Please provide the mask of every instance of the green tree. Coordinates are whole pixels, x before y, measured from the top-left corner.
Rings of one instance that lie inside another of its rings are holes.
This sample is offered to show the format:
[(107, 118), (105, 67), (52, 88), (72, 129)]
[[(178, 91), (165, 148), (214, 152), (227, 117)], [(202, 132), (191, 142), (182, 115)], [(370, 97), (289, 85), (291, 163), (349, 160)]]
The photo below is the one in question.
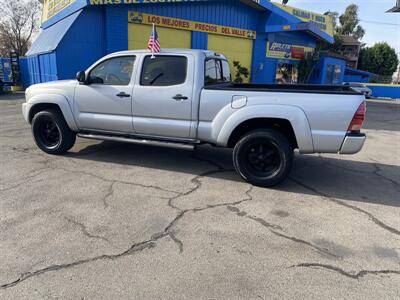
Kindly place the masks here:
[(236, 69), (235, 77), (234, 78), (234, 82), (237, 83), (243, 83), (244, 80), (243, 80), (242, 76), (246, 78), (246, 79), (248, 78), (250, 74), (248, 69), (245, 67), (241, 66), (240, 62), (238, 61), (233, 61), (233, 65)]
[(299, 62), (298, 69), (298, 83), (303, 84), (307, 84), (309, 81), (312, 74), (317, 63), (317, 62), (314, 58), (314, 53), (306, 53), (305, 57)]
[(358, 17), (358, 12), (359, 8), (356, 4), (352, 4), (347, 7), (345, 11), (339, 18), (339, 25), (337, 28), (337, 33), (341, 35), (350, 36), (352, 36), (360, 40), (364, 37), (365, 33), (365, 32), (364, 28), (360, 25), (360, 21)]
[(399, 64), (399, 59), (397, 55), (395, 50), (388, 43), (384, 42), (382, 43), (377, 43), (372, 47), (367, 47), (362, 49), (360, 54), (359, 65), (359, 69), (363, 70), (379, 75), (390, 76), (396, 71)]
[(330, 11), (326, 12), (323, 14), (330, 17), (333, 19), (334, 35), (334, 44), (327, 44), (325, 43), (320, 46), (318, 50), (326, 51), (330, 51), (334, 52), (339, 53), (342, 45), (342, 36), (352, 36), (359, 40), (365, 35), (365, 30), (359, 25), (360, 21), (358, 17), (358, 5), (352, 4), (347, 7), (345, 12), (341, 16), (338, 12)]

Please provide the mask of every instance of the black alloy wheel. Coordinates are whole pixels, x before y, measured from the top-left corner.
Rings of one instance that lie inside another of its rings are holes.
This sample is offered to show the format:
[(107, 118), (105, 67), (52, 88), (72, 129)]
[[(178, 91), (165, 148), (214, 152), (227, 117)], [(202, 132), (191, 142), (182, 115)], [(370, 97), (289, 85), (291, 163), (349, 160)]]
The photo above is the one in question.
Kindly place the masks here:
[(32, 124), (32, 130), (33, 136), (38, 147), (45, 152), (49, 154), (63, 154), (72, 148), (75, 143), (76, 135), (69, 127), (60, 111), (53, 109), (40, 111), (33, 117)]
[(241, 177), (252, 184), (257, 186), (268, 187), (276, 185), (282, 182), (288, 175), (292, 167), (293, 161), (293, 149), (287, 138), (277, 131), (270, 129), (260, 129), (248, 133), (242, 137), (235, 147), (233, 153), (233, 160), (235, 168)]
[(259, 140), (252, 143), (248, 144), (244, 150), (247, 154), (243, 163), (244, 167), (250, 172), (256, 174), (260, 177), (271, 177), (280, 170), (281, 166), (281, 162), (282, 158), (277, 145), (272, 141)]
[(52, 149), (58, 146), (61, 142), (61, 133), (59, 128), (55, 122), (54, 122), (50, 117), (47, 116), (43, 117), (41, 122), (39, 122), (38, 127), (38, 136), (39, 142), (49, 149)]

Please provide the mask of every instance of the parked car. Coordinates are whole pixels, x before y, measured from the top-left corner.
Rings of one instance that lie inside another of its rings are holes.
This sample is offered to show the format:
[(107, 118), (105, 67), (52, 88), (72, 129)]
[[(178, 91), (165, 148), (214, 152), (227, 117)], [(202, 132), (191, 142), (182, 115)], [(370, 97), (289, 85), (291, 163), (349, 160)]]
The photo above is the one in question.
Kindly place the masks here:
[(346, 86), (348, 86), (350, 87), (358, 92), (363, 93), (367, 99), (371, 98), (372, 94), (372, 90), (365, 85), (366, 84), (360, 83), (351, 82), (347, 82), (343, 84)]
[(301, 153), (330, 153), (353, 154), (361, 150), (366, 139), (361, 129), (365, 117), (366, 107), (364, 95), (346, 86), (262, 84), (238, 84), (232, 82), (229, 64), (225, 56), (210, 51), (209, 50), (164, 50), (153, 59), (147, 50), (118, 52), (104, 57), (84, 71), (78, 72), (76, 80), (57, 81), (31, 86), (26, 91), (26, 102), (21, 106), (25, 120), (31, 124), (33, 136), (38, 147), (48, 154), (62, 154), (73, 147), (77, 135), (83, 138), (138, 143), (162, 143), (171, 145), (193, 146), (206, 143), (219, 147), (233, 148), (233, 162), (238, 174), (254, 185), (269, 186), (278, 184), (287, 177), (291, 169), (295, 148)]

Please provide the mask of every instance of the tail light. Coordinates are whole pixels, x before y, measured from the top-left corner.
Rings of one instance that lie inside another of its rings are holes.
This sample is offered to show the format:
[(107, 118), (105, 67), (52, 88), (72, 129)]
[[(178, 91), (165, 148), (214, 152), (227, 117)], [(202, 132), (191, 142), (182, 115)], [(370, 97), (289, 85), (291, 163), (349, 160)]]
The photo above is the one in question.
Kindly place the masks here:
[(365, 119), (366, 113), (366, 102), (364, 101), (359, 107), (356, 112), (349, 126), (348, 131), (349, 132), (360, 132), (360, 129), (361, 131)]

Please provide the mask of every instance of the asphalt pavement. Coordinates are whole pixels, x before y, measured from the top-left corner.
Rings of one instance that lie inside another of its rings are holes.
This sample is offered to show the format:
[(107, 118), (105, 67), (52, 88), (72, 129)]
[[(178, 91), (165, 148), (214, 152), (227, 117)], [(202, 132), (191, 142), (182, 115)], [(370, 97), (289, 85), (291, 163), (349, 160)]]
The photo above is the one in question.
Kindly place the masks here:
[(21, 94), (14, 96), (0, 96), (0, 220), (0, 299), (400, 299), (400, 102), (369, 101), (366, 128), (368, 138), (363, 152), (352, 156), (326, 155), (297, 155), (290, 179), (278, 187), (271, 189), (254, 187), (241, 180), (232, 169), (231, 151), (202, 146), (193, 151), (78, 139), (75, 147), (65, 156), (44, 155), (34, 144), (29, 127), (23, 120), (21, 112)]

